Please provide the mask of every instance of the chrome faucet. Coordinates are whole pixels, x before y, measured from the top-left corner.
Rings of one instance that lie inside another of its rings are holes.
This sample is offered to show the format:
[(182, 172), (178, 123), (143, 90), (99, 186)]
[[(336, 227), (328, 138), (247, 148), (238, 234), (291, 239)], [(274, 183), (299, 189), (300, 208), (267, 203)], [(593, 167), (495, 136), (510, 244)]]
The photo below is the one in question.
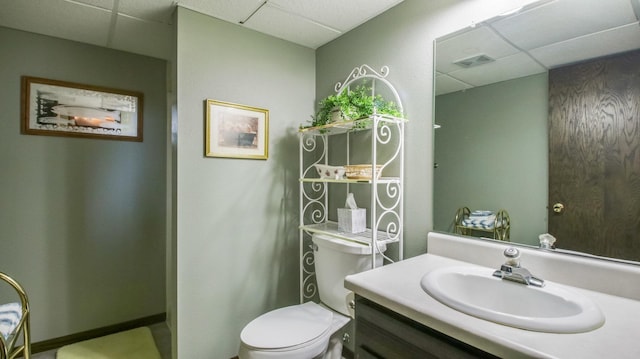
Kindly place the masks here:
[(515, 247), (507, 247), (503, 253), (506, 258), (505, 263), (501, 265), (500, 269), (494, 272), (493, 276), (527, 285), (530, 285), (538, 287), (544, 287), (544, 280), (533, 276), (527, 269), (520, 266), (520, 253)]

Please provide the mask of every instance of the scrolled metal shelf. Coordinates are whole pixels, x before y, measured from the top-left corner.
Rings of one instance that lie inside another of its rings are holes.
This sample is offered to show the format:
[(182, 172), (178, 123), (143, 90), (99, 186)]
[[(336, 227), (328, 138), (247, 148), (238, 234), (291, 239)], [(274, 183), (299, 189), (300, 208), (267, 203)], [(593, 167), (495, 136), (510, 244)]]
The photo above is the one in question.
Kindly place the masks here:
[[(312, 233), (316, 233), (325, 234), (348, 241), (354, 242), (365, 245), (371, 245), (372, 230), (368, 228), (365, 232), (357, 233), (346, 233), (338, 230), (338, 223), (333, 221), (326, 221), (328, 222), (300, 226), (300, 229)], [(398, 236), (394, 233), (387, 233), (383, 231), (377, 231), (377, 241), (380, 243), (393, 243), (398, 241)]]
[[(356, 183), (371, 184), (373, 183), (373, 179), (334, 179), (312, 178), (301, 178), (299, 182), (305, 182), (314, 183), (318, 182), (331, 183), (341, 183), (352, 184)], [(378, 184), (399, 183), (401, 179), (398, 177), (382, 177), (376, 180)]]
[(409, 121), (403, 118), (386, 115), (373, 115), (371, 116), (355, 120), (339, 121), (320, 126), (310, 127), (303, 127), (299, 129), (299, 133), (307, 133), (317, 135), (334, 135), (343, 133), (369, 130), (373, 129), (374, 117), (381, 123), (396, 123), (405, 122)]

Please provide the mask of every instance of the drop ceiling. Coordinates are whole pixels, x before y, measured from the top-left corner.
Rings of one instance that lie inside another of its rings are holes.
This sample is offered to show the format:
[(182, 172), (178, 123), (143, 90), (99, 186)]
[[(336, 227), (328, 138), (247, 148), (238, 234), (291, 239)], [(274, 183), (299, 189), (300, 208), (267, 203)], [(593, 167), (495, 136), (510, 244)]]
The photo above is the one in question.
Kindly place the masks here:
[(167, 59), (170, 55), (172, 32), (172, 15), (177, 5), (263, 33), (314, 49), (332, 40), (403, 1), (399, 0), (234, 0), (40, 0), (0, 0), (0, 26), (57, 37), (70, 40)]
[[(545, 72), (553, 68), (611, 54), (634, 50), (640, 48), (640, 0), (545, 0), (531, 5), (517, 13), (510, 15), (500, 16), (438, 40), (436, 47), (436, 95), (444, 94), (507, 80)], [(482, 54), (494, 60), (490, 62), (484, 61), (482, 65), (467, 67), (455, 63), (459, 61), (477, 57)]]

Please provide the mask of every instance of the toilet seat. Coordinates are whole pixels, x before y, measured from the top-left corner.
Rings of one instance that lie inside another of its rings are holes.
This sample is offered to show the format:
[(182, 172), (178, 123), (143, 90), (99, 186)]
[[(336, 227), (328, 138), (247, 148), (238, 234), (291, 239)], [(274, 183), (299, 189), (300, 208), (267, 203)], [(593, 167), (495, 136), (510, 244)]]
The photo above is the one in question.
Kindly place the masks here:
[(241, 332), (241, 340), (247, 347), (264, 350), (292, 350), (309, 345), (318, 338), (327, 339), (330, 335), (333, 319), (333, 312), (313, 302), (306, 303), (277, 309), (264, 314), (250, 322)]

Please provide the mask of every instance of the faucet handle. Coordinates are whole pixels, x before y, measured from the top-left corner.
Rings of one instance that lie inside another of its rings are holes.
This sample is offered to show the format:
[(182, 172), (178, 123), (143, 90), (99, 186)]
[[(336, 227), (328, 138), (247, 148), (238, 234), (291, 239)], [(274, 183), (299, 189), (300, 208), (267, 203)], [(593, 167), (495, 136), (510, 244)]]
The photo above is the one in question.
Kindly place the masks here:
[(505, 256), (506, 260), (505, 264), (515, 267), (520, 267), (520, 261), (519, 263), (520, 254), (519, 250), (517, 248), (513, 247), (508, 247), (504, 250), (503, 255)]
[(519, 258), (520, 254), (520, 253), (517, 248), (513, 247), (507, 247), (504, 251), (503, 253), (505, 257), (510, 258)]
[(554, 244), (556, 242), (556, 238), (552, 235), (548, 233), (543, 234), (539, 235), (539, 238), (540, 248), (545, 249), (555, 249)]

